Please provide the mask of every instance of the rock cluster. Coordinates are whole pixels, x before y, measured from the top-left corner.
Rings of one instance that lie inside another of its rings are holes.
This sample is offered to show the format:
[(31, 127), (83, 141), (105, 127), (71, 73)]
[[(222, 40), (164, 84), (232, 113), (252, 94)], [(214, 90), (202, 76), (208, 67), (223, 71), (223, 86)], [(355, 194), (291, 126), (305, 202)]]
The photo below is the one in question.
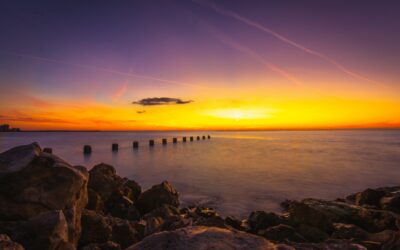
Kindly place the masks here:
[(179, 193), (167, 180), (143, 192), (141, 188), (135, 181), (120, 177), (112, 166), (102, 163), (95, 166), (89, 171), (79, 166), (72, 166), (56, 156), (43, 151), (37, 143), (17, 147), (0, 154), (0, 249), (69, 249), (99, 250), (184, 249), (400, 249), (399, 215), (400, 209), (400, 187), (370, 189), (333, 201), (310, 199), (283, 202), (284, 212), (280, 214), (262, 211), (254, 211), (244, 220), (229, 216), (224, 218), (211, 208), (195, 206), (180, 208)]

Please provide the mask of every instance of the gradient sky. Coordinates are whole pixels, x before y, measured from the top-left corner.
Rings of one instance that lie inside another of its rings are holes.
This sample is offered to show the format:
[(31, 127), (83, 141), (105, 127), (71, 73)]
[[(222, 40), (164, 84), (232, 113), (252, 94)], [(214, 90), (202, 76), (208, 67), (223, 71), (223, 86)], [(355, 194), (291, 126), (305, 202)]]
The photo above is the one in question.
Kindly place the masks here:
[[(297, 0), (255, 1), (152, 0), (148, 1), (15, 1), (0, 2), (0, 122), (27, 130), (54, 129), (146, 130), (181, 129), (287, 129), (400, 127), (400, 1), (368, 1), (364, 0), (322, 1)], [(162, 105), (141, 105), (140, 99), (163, 97), (178, 99)]]

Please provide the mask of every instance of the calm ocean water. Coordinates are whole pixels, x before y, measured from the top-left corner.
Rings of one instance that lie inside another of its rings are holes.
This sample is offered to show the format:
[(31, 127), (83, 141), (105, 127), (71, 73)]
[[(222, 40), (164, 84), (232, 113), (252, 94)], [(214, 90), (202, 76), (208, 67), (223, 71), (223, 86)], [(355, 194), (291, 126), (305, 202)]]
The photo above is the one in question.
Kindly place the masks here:
[[(246, 216), (251, 211), (258, 210), (279, 211), (279, 202), (285, 199), (299, 199), (309, 197), (332, 199), (367, 188), (400, 184), (400, 130), (349, 130), (347, 131), (278, 131), (256, 132), (46, 132), (0, 133), (0, 153), (11, 147), (36, 141), (43, 147), (52, 147), (54, 153), (74, 165), (83, 165), (89, 168), (98, 163), (104, 162), (115, 166), (119, 175), (134, 179), (145, 188), (168, 179), (180, 191), (182, 201), (186, 204), (200, 204), (215, 207), (224, 215)], [(210, 134), (213, 139), (182, 143), (180, 139), (176, 145), (171, 143), (172, 137), (194, 136)], [(92, 144), (93, 152), (90, 157), (84, 157), (81, 150), (84, 144)], [(119, 143), (120, 149), (115, 154), (111, 150), (111, 143)], [(155, 148), (148, 148), (148, 139), (156, 139)], [(137, 151), (131, 147), (134, 140), (140, 141), (140, 147)], [(161, 138), (169, 138), (167, 146), (161, 146)]]

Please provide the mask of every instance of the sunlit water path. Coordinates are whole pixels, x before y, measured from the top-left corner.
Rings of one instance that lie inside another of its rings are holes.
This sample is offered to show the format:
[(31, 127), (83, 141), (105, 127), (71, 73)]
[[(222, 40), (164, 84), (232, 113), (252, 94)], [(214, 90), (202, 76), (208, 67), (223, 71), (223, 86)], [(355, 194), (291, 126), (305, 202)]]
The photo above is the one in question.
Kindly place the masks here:
[[(350, 130), (346, 131), (278, 131), (256, 132), (46, 132), (0, 133), (0, 152), (11, 147), (36, 141), (43, 147), (52, 147), (55, 154), (75, 165), (83, 165), (89, 168), (101, 161), (115, 166), (119, 175), (134, 179), (146, 188), (165, 180), (172, 182), (181, 194), (181, 199), (185, 204), (198, 203), (215, 207), (224, 214), (244, 216), (254, 210), (279, 210), (279, 202), (285, 199), (298, 199), (309, 197), (332, 199), (367, 188), (400, 184), (400, 130)], [(172, 137), (206, 135), (211, 134), (213, 139), (171, 144)], [(94, 150), (90, 157), (84, 157), (82, 150), (84, 144), (91, 144)], [(119, 151), (112, 153), (111, 143), (119, 143)], [(134, 140), (140, 141), (140, 147), (137, 151), (131, 147)], [(152, 148), (148, 147), (148, 139), (156, 139), (156, 145)], [(169, 138), (167, 146), (161, 146), (161, 138)]]

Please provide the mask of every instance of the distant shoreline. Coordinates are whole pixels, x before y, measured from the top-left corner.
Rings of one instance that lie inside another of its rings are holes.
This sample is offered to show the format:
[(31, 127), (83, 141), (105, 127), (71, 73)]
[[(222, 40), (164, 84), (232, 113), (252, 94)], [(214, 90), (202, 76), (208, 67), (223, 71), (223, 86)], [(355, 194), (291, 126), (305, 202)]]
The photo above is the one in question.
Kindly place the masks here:
[(339, 131), (370, 130), (400, 130), (400, 127), (396, 127), (392, 128), (321, 128), (299, 129), (244, 129), (226, 130), (222, 129), (220, 130), (214, 129), (206, 130), (208, 129), (190, 130), (24, 130), (16, 132), (11, 131), (5, 132), (0, 132), (1, 133), (13, 133), (36, 132), (190, 132), (203, 131), (226, 132), (251, 132), (284, 131)]

